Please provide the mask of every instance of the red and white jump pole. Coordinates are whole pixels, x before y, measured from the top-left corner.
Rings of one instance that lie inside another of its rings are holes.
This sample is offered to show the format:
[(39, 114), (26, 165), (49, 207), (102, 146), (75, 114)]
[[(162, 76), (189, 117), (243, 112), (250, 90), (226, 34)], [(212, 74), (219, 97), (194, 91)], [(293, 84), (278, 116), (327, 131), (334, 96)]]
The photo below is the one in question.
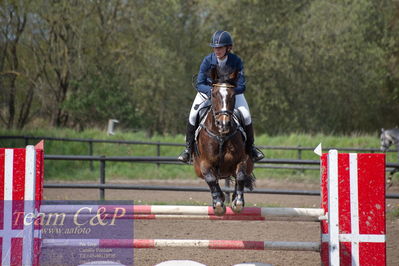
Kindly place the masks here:
[(193, 247), (213, 249), (254, 250), (275, 250), (298, 251), (311, 251), (320, 252), (320, 243), (314, 242), (290, 242), (268, 241), (251, 241), (229, 240), (212, 240), (170, 239), (121, 239), (123, 240), (115, 239), (44, 239), (42, 245), (43, 248), (52, 248), (56, 247), (60, 248), (73, 247), (111, 248), (150, 248), (173, 247)]
[(233, 212), (230, 207), (226, 207), (226, 212), (224, 216), (215, 216), (212, 206), (192, 206), (170, 205), (83, 205), (84, 207), (77, 205), (41, 205), (41, 212), (46, 213), (61, 213), (71, 215), (91, 215), (100, 213), (104, 219), (163, 219), (216, 220), (272, 220), (276, 217), (295, 218), (295, 222), (300, 220), (307, 221), (311, 220), (316, 221), (326, 219), (323, 208), (279, 208), (257, 207), (245, 207), (242, 212), (238, 214)]

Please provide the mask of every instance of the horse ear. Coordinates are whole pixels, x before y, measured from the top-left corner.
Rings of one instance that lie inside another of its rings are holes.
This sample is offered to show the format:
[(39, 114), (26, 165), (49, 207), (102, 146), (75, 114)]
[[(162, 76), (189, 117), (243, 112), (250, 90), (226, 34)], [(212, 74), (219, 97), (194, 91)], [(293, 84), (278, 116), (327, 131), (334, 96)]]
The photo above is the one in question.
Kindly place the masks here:
[(236, 71), (232, 72), (229, 76), (229, 80), (231, 80), (235, 82), (236, 82), (236, 81), (238, 77), (238, 71)]
[(232, 72), (231, 74), (229, 74), (227, 82), (230, 84), (235, 86), (237, 82), (238, 76), (238, 71), (236, 71)]
[(384, 128), (381, 128), (381, 132), (384, 132), (385, 131)]
[(211, 69), (211, 75), (212, 83), (216, 83), (216, 82), (218, 78), (217, 69), (218, 68), (214, 67), (212, 68)]

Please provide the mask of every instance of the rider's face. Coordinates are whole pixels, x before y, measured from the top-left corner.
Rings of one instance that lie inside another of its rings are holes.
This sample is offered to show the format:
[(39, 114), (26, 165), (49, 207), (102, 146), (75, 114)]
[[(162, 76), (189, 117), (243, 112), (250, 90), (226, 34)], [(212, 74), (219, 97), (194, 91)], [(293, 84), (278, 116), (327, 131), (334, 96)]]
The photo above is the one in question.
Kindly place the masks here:
[(225, 46), (223, 47), (214, 47), (213, 50), (218, 59), (224, 59), (224, 58), (227, 54), (227, 47)]

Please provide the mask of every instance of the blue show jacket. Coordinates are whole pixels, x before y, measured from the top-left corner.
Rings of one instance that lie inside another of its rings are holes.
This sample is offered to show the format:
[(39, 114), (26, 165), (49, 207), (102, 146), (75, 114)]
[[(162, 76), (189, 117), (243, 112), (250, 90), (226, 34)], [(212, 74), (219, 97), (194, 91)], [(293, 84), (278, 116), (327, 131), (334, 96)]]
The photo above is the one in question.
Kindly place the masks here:
[[(205, 57), (201, 64), (197, 79), (197, 84), (196, 88), (198, 92), (204, 93), (209, 96), (211, 88), (212, 82), (210, 75), (210, 70), (218, 65), (216, 56), (213, 52)], [(228, 52), (228, 57), (226, 63), (226, 67), (229, 67), (231, 70), (231, 72), (238, 71), (237, 83), (235, 89), (236, 94), (241, 94), (245, 92), (246, 86), (245, 78), (243, 68), (243, 63), (241, 59), (236, 55)]]

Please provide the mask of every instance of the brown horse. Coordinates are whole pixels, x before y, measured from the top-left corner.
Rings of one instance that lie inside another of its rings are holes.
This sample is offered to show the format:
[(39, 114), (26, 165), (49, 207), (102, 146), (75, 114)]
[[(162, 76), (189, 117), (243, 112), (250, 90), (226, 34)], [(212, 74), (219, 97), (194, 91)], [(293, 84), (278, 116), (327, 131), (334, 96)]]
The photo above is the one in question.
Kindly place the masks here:
[(218, 77), (217, 70), (213, 68), (212, 73), (212, 78), (214, 82), (211, 92), (211, 107), (204, 122), (200, 125), (202, 128), (198, 136), (197, 147), (193, 162), (196, 174), (205, 180), (209, 186), (211, 191), (214, 211), (216, 215), (223, 215), (226, 210), (224, 203), (225, 197), (218, 183), (219, 180), (234, 177), (235, 179), (235, 189), (231, 205), (233, 211), (238, 213), (244, 208), (244, 186), (252, 190), (253, 186), (254, 178), (252, 174), (253, 168), (253, 162), (250, 156), (246, 153), (244, 137), (239, 129), (239, 126), (233, 118), (234, 114), (235, 98), (234, 86), (237, 76), (236, 72), (223, 79)]

